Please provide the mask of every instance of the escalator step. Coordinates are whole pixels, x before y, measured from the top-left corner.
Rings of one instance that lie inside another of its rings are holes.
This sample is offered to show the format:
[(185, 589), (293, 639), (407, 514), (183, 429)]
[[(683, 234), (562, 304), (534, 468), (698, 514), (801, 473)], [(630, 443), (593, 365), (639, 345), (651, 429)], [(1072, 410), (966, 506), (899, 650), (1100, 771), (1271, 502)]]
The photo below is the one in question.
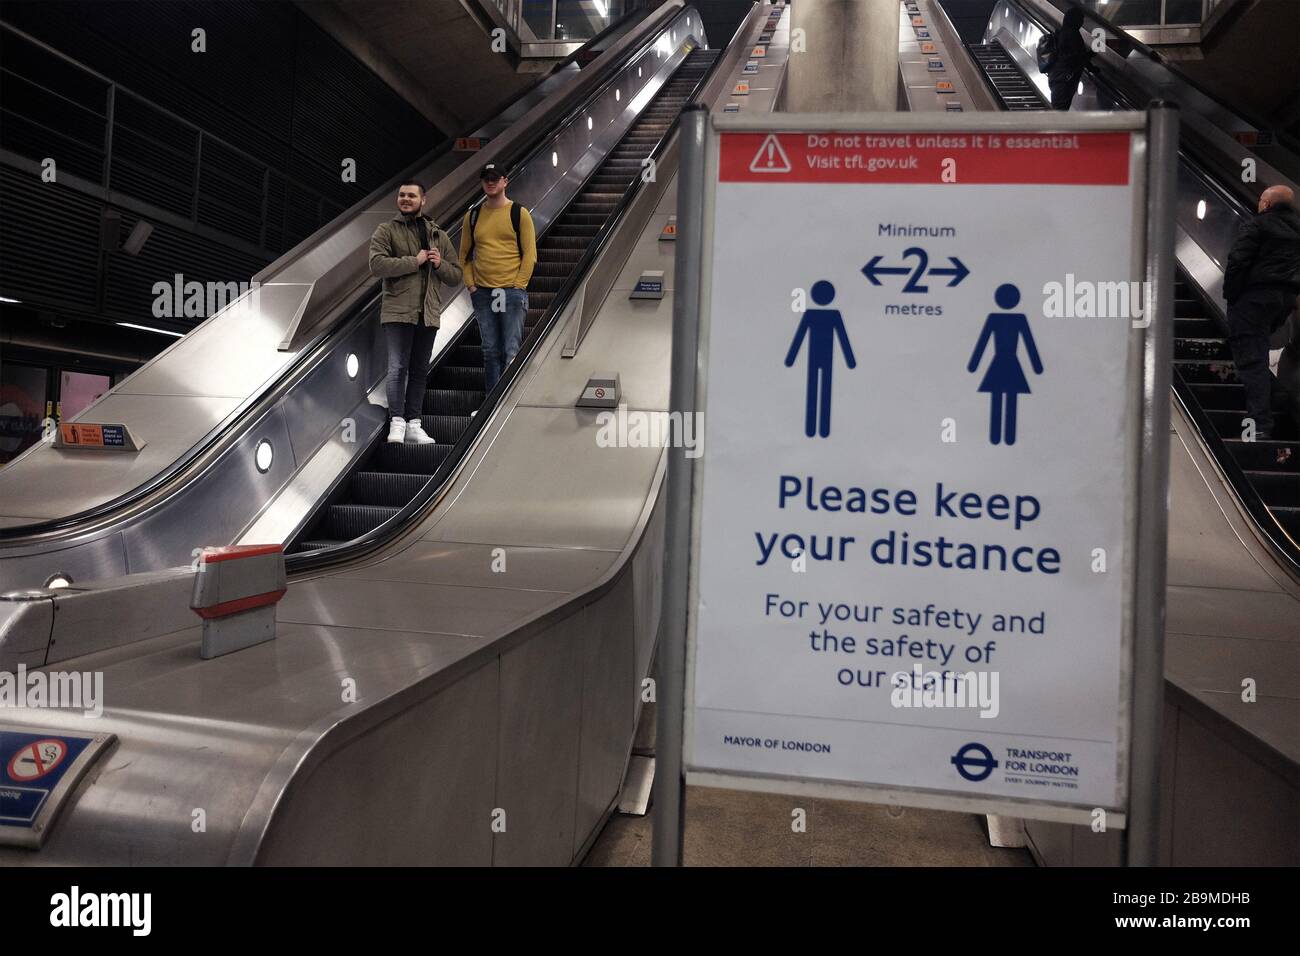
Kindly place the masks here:
[(1192, 389), (1203, 409), (1245, 411), (1245, 387), (1238, 383), (1192, 384)]
[(1300, 441), (1276, 440), (1245, 442), (1237, 438), (1227, 438), (1224, 443), (1240, 466), (1247, 471), (1260, 470), (1279, 471), (1300, 474)]
[(353, 504), (331, 505), (327, 512), (324, 530), (332, 540), (352, 540), (372, 530), (399, 512), (401, 508)]
[(1245, 473), (1263, 500), (1270, 508), (1279, 507), (1300, 509), (1300, 474), (1295, 473), (1255, 470), (1249, 470)]
[(484, 392), (480, 390), (442, 389), (428, 389), (425, 394), (424, 409), (426, 413), (435, 413), (455, 415), (467, 415), (481, 407), (485, 396)]
[(349, 502), (359, 505), (373, 505), (400, 508), (411, 501), (428, 480), (429, 475), (365, 471), (354, 473), (349, 484)]
[(1182, 379), (1190, 384), (1238, 383), (1235, 366), (1230, 360), (1210, 361), (1189, 360), (1187, 361), (1175, 361), (1175, 369)]
[(1200, 320), (1209, 323), (1209, 327), (1214, 330), (1213, 334), (1219, 334), (1219, 324), (1206, 316), (1204, 307), (1199, 300), (1174, 297), (1174, 315), (1176, 320), (1186, 319), (1191, 320)]
[(455, 443), (467, 426), (470, 420), (470, 415), (439, 415), (423, 414), (421, 418), (424, 429), (429, 436), (434, 438), (438, 443), (451, 445)]
[(556, 225), (573, 226), (585, 226), (592, 227), (593, 234), (605, 222), (608, 216), (600, 214), (574, 213), (566, 213)]
[(463, 366), (439, 365), (430, 376), (429, 387), (439, 389), (483, 390), (484, 370), (482, 366)]
[(321, 550), (337, 546), (346, 542), (339, 540), (308, 540), (296, 542), (287, 553), (300, 553)]
[(1176, 311), (1174, 334), (1176, 338), (1212, 338), (1221, 333), (1218, 324), (1215, 320), (1193, 312), (1185, 317), (1178, 316)]
[(411, 474), (432, 475), (451, 450), (451, 443), (441, 443), (430, 445), (418, 445), (411, 443), (395, 443), (381, 442), (375, 462), (377, 467), (385, 471)]
[(564, 237), (591, 238), (598, 230), (585, 225), (562, 225), (558, 224), (552, 228), (552, 232)]
[(1244, 410), (1203, 410), (1213, 424), (1217, 432), (1225, 439), (1234, 438), (1241, 439), (1244, 428), (1243, 421), (1246, 415)]
[(483, 363), (482, 347), (480, 343), (468, 344), (463, 337), (448, 358), (448, 364), (457, 366), (476, 367), (481, 367)]
[(556, 250), (552, 257), (553, 261), (564, 264), (567, 270), (566, 274), (571, 271), (578, 263), (581, 259), (584, 251), (590, 243), (589, 240), (583, 242), (580, 248)]
[(1231, 354), (1227, 342), (1220, 338), (1177, 338), (1174, 345), (1174, 355), (1176, 360), (1192, 360), (1231, 359)]

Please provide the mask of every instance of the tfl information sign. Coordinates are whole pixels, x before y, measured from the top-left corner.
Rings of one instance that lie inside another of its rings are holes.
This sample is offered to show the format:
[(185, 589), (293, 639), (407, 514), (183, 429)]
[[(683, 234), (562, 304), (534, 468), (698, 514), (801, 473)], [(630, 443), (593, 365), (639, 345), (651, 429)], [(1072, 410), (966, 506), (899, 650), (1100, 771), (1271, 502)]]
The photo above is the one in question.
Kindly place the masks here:
[(1055, 116), (1025, 119), (896, 117), (891, 128), (773, 128), (716, 121), (706, 153), (697, 409), (704, 414), (707, 453), (695, 467), (684, 762), (688, 781), (756, 785), (756, 781), (812, 782), (860, 789), (843, 795), (1083, 821), (1100, 807), (1120, 826), (1126, 809), (1144, 344), (1152, 318), (1146, 279), (1145, 135), (1138, 114), (1088, 125)]

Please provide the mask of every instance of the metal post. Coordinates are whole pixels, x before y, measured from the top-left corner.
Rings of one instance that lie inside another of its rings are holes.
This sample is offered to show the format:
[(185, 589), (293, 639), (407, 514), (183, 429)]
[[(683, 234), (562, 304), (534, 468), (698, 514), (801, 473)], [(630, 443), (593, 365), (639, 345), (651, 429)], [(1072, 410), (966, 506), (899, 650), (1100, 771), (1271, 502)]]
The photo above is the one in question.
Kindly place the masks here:
[[(685, 803), (682, 757), (683, 752), (688, 604), (690, 570), (693, 464), (682, 448), (668, 448), (667, 516), (663, 580), (663, 627), (659, 674), (656, 738), (656, 772), (653, 784), (652, 864), (656, 866), (681, 866)], [(675, 263), (670, 409), (689, 416), (696, 410), (696, 377), (704, 233), (703, 208), (708, 111), (695, 104), (683, 111), (680, 121), (681, 151), (677, 199), (678, 232)]]
[(1134, 655), (1128, 828), (1126, 835), (1126, 865), (1151, 867), (1158, 863), (1161, 743), (1164, 696), (1164, 636), (1169, 479), (1170, 411), (1175, 251), (1174, 238), (1179, 116), (1175, 105), (1157, 101), (1150, 104), (1147, 123), (1147, 216), (1145, 278), (1150, 297), (1148, 307), (1151, 321), (1145, 333), (1143, 416), (1138, 464), (1137, 523), (1134, 617)]

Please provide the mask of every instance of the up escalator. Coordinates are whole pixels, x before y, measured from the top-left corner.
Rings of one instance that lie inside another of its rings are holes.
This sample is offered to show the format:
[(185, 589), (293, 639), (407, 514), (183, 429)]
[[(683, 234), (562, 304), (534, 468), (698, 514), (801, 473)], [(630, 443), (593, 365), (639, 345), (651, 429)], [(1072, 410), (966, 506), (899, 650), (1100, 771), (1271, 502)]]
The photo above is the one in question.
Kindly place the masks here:
[(1043, 97), (1036, 86), (1025, 74), (999, 41), (994, 40), (981, 44), (968, 44), (968, 48), (987, 81), (995, 96), (1007, 111), (1031, 111), (1048, 109), (1051, 105)]
[[(1179, 268), (1176, 281), (1175, 308), (1175, 390), (1249, 512), (1273, 540), (1291, 554), (1300, 546), (1300, 424), (1283, 411), (1276, 411), (1275, 440), (1247, 440), (1242, 436), (1246, 414), (1244, 389), (1237, 376), (1223, 322)], [(1045, 110), (1051, 107), (997, 40), (967, 46), (995, 93), (1008, 111)]]
[(1221, 444), (1226, 455), (1258, 497), (1260, 503), (1293, 541), (1300, 543), (1300, 439), (1296, 421), (1280, 410), (1276, 412), (1275, 440), (1246, 440), (1243, 436), (1246, 409), (1244, 388), (1238, 378), (1223, 328), (1180, 270), (1175, 284), (1175, 385), (1179, 396), (1211, 445)]
[[(476, 323), (468, 322), (431, 370), (421, 418), (426, 431), (437, 443), (429, 445), (387, 443), (382, 434), (306, 529), (287, 550), (291, 553), (319, 551), (344, 544), (371, 532), (396, 515), (413, 500), (439, 469), (486, 398), (481, 338)], [(529, 302), (521, 357), (562, 302), (555, 301), (581, 263), (586, 252), (642, 170), (642, 163), (666, 134), (719, 55), (717, 50), (694, 49), (685, 59), (559, 217), (539, 236), (537, 264), (528, 290)]]

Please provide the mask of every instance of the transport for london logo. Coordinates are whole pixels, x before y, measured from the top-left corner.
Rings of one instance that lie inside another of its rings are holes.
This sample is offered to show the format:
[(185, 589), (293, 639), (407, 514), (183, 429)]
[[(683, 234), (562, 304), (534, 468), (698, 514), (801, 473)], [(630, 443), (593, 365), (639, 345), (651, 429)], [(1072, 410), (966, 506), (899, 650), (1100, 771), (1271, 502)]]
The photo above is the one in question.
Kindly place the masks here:
[(965, 779), (972, 782), (980, 782), (988, 778), (998, 765), (991, 752), (988, 748), (978, 743), (967, 743), (954, 756), (950, 758), (958, 773)]

